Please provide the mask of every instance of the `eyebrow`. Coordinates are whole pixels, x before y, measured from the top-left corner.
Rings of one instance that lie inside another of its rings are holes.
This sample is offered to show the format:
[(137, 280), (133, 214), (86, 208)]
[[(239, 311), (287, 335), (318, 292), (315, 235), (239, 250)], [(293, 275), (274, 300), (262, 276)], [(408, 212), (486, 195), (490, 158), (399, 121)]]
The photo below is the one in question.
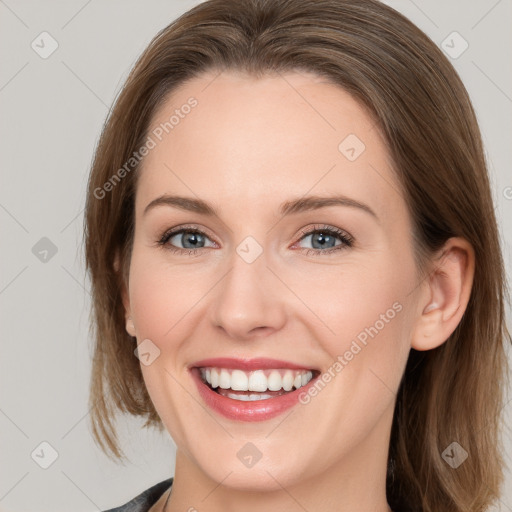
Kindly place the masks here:
[[(348, 197), (340, 195), (326, 197), (316, 196), (309, 196), (287, 201), (281, 204), (279, 209), (280, 215), (285, 216), (332, 206), (343, 206), (359, 209), (371, 215), (378, 221), (379, 219), (376, 213), (366, 204)], [(188, 197), (165, 194), (151, 201), (144, 209), (143, 215), (146, 215), (149, 211), (158, 206), (168, 206), (212, 217), (219, 216), (216, 208), (208, 202), (200, 199)]]

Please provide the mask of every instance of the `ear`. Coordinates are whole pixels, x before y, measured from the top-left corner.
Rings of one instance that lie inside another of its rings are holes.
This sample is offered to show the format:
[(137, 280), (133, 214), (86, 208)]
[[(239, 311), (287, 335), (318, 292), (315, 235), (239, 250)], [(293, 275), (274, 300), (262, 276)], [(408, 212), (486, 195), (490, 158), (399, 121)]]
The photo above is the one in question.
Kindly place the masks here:
[[(125, 312), (125, 317), (126, 323), (125, 327), (128, 334), (134, 337), (136, 336), (135, 326), (131, 314), (131, 310), (129, 296), (124, 277), (125, 276), (121, 275), (121, 293), (123, 305)], [(120, 252), (116, 251), (113, 264), (115, 272), (119, 274), (121, 269), (119, 253)]]
[(419, 303), (419, 315), (416, 321), (411, 342), (411, 347), (419, 351), (429, 350), (437, 347), (444, 343), (454, 331), (461, 320), (470, 298), (474, 275), (475, 262), (474, 251), (471, 245), (464, 239), (455, 237), (448, 240), (433, 261), (433, 267), (429, 275), (425, 280)]

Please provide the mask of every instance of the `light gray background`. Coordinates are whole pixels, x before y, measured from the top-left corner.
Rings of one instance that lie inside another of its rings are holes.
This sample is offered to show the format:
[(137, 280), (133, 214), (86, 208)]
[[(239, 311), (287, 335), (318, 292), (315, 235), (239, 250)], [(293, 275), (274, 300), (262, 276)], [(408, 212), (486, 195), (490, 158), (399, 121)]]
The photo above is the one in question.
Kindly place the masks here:
[[(2, 253), (0, 281), (1, 338), (0, 379), (0, 511), (98, 511), (124, 503), (149, 486), (174, 474), (174, 445), (168, 436), (140, 430), (141, 422), (128, 419), (119, 422), (123, 447), (133, 463), (125, 466), (112, 464), (94, 444), (87, 426), (91, 342), (88, 337), (89, 282), (84, 274), (81, 244), (85, 188), (92, 155), (107, 111), (133, 63), (156, 33), (198, 1), (74, 0), (70, 1), (0, 0), (0, 104), (1, 156), (0, 219), (2, 230)], [(433, 1), (391, 0), (386, 2), (405, 14), (439, 45), (455, 30), (469, 43), (469, 48), (453, 62), (474, 101), (486, 147), (509, 276), (511, 268), (512, 212), (512, 70), (510, 52), (512, 45), (512, 0)], [(30, 454), (45, 440), (58, 452), (58, 459), (47, 469), (40, 468)], [(60, 47), (44, 60), (30, 46), (43, 30), (49, 32)], [(42, 237), (48, 237), (59, 251), (45, 263), (39, 260), (31, 250)], [(509, 471), (502, 499), (502, 510), (512, 510), (512, 477)], [(507, 424), (511, 425), (511, 403), (506, 406)], [(510, 461), (512, 445), (508, 439), (506, 460)], [(460, 42), (447, 43), (460, 50)]]

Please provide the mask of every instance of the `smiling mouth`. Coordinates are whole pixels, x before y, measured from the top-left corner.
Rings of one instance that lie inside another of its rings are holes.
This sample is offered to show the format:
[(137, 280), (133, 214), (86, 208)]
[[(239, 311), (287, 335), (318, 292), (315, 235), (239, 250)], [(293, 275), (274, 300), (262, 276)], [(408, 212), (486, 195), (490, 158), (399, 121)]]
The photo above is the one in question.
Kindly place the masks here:
[(251, 371), (213, 367), (198, 367), (202, 382), (215, 392), (221, 395), (235, 400), (246, 401), (266, 400), (293, 392), (305, 386), (320, 373), (316, 370), (276, 369), (263, 369)]

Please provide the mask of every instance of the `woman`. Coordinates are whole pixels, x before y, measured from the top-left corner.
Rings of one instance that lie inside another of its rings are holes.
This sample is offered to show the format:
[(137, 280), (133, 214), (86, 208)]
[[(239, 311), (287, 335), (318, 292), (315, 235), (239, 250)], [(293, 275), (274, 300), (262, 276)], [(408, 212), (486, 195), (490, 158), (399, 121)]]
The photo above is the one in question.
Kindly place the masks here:
[(505, 371), (504, 270), (480, 133), (467, 92), (450, 63), (430, 39), (398, 12), (374, 0), (209, 0), (190, 10), (158, 34), (133, 68), (104, 128), (90, 175), (85, 224), (86, 257), (92, 283), (96, 343), (91, 388), (93, 436), (108, 455), (122, 459), (113, 421), (117, 410), (146, 418), (146, 423), (168, 431), (177, 445), (175, 477), (159, 483), (116, 510), (153, 512), (250, 510), (367, 511), (484, 511), (498, 498), (503, 466), (499, 432)]

